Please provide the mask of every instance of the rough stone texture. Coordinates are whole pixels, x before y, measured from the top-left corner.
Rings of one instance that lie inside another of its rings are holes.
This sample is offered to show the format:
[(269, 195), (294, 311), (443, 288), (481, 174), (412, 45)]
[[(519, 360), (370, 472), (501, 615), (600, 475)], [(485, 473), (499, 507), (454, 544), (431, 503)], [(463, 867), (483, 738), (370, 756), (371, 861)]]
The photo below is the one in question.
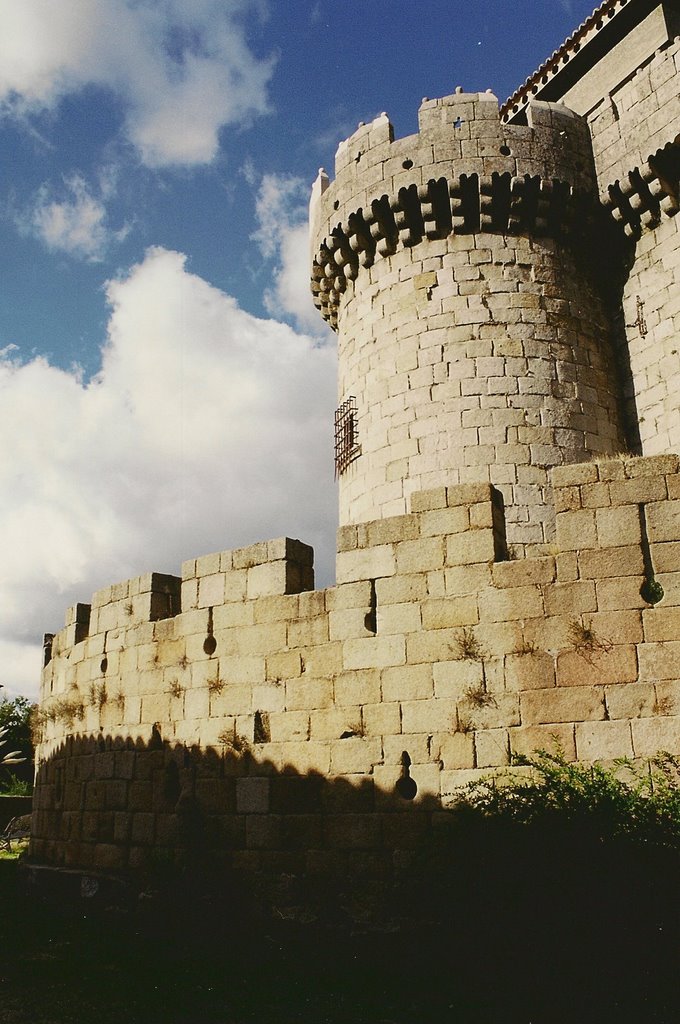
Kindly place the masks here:
[[(32, 849), (35, 861), (88, 870), (144, 869), (158, 858), (187, 859), (206, 846), (232, 868), (261, 876), (369, 870), (385, 881), (467, 783), (510, 764), (513, 755), (556, 746), (570, 759), (648, 758), (662, 748), (680, 754), (680, 460), (671, 451), (680, 448), (680, 287), (678, 88), (680, 10), (676, 0), (607, 0), (499, 113), (495, 96), (462, 93), (421, 104), (418, 134), (396, 142), (386, 114), (363, 126), (338, 148), (334, 183), (321, 172), (312, 196), (313, 286), (318, 306), (339, 334), (339, 399), (357, 402), (348, 463), (341, 468), (336, 586), (314, 592), (312, 549), (286, 538), (188, 560), (179, 577), (151, 574), (108, 587), (67, 611), (64, 629), (46, 639)], [(577, 112), (554, 102), (568, 96)]]
[[(666, 594), (655, 606), (641, 597), (647, 565), (655, 566), (659, 549), (680, 543), (677, 507), (678, 458), (624, 458), (554, 469), (551, 482), (560, 512), (558, 534), (575, 557), (572, 582), (556, 579), (560, 554), (508, 561), (494, 561), (495, 531), (502, 533), (493, 489), (457, 485), (413, 496), (418, 511), (365, 524), (338, 558), (342, 582), (324, 591), (289, 593), (292, 580), (311, 579), (312, 550), (296, 541), (271, 542), (186, 562), (181, 579), (151, 574), (95, 593), (89, 618), (85, 604), (68, 611), (66, 627), (54, 636), (44, 676), (33, 855), (53, 863), (114, 870), (143, 864), (159, 846), (172, 855), (188, 855), (193, 832), (208, 833), (235, 865), (239, 851), (267, 850), (280, 867), (292, 846), (305, 849), (303, 860), (330, 848), (386, 850), (399, 831), (380, 824), (381, 816), (444, 807), (472, 772), (503, 768), (514, 753), (558, 745), (568, 757), (587, 759), (650, 755), (654, 746), (676, 749), (680, 728), (680, 587), (665, 586), (671, 573), (657, 573)], [(639, 531), (621, 548), (612, 525), (634, 507), (628, 485), (652, 484), (653, 500), (641, 504), (648, 527), (645, 542)], [(619, 482), (621, 503), (588, 508), (593, 487)], [(440, 588), (444, 573), (478, 571), (472, 592)], [(394, 790), (404, 771), (404, 751), (418, 792), (412, 804)], [(201, 607), (200, 592), (218, 576), (221, 604)], [(245, 595), (234, 603), (228, 576), (245, 571)], [(268, 583), (260, 596), (249, 597), (251, 575)], [(172, 603), (193, 582), (188, 607)], [(164, 618), (151, 619), (162, 599), (166, 600)], [(487, 537), (481, 564), (475, 538)], [(73, 622), (80, 622), (86, 635), (73, 637)], [(594, 564), (610, 574), (593, 580)]]
[(421, 105), (419, 135), (396, 141), (385, 115), (359, 130), (337, 149), (335, 182), (319, 177), (310, 211), (316, 252), (313, 283), (321, 311), (338, 331), (339, 400), (356, 399), (359, 454), (340, 475), (340, 522), (349, 523), (404, 513), (411, 493), (440, 484), (491, 480), (503, 494), (509, 543), (524, 551), (553, 540), (553, 527), (547, 468), (622, 448), (616, 388), (608, 369), (613, 357), (608, 316), (575, 239), (585, 240), (598, 208), (592, 153), (586, 122), (565, 108), (535, 102), (527, 127), (502, 126), (494, 95), (459, 93)]

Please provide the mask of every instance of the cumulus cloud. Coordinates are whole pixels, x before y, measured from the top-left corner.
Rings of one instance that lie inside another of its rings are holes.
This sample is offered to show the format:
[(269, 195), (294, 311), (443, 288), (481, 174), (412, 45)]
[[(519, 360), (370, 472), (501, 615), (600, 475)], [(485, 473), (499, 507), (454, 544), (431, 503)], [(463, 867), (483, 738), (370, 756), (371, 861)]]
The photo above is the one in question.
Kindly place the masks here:
[(0, 0), (0, 111), (23, 118), (55, 107), (64, 96), (92, 84), (110, 90), (125, 107), (125, 133), (148, 166), (203, 164), (211, 161), (218, 151), (220, 128), (242, 122), (267, 111), (267, 85), (273, 69), (273, 60), (257, 58), (249, 48), (244, 21), (248, 15), (262, 10), (262, 0), (73, 0), (57, 6), (53, 0)]
[(19, 227), (36, 235), (51, 249), (64, 251), (74, 256), (94, 261), (101, 260), (112, 238), (122, 239), (127, 232), (127, 227), (112, 233), (107, 223), (107, 211), (103, 195), (95, 196), (83, 178), (77, 173), (63, 181), (63, 199), (55, 198), (49, 186), (43, 185), (35, 197), (30, 209), (16, 218)]
[(0, 352), (0, 516), (4, 528), (0, 561), (0, 651), (6, 655), (4, 685), (27, 689), (26, 675), (39, 663), (38, 637), (61, 626), (66, 605), (88, 600), (94, 588), (150, 570), (178, 573), (182, 559), (287, 533), (314, 544), (317, 555), (317, 581), (331, 579), (335, 502), (331, 432), (335, 374), (333, 350), (277, 322), (258, 319), (241, 310), (235, 300), (188, 271), (182, 254), (155, 248), (125, 276), (108, 284), (111, 312), (100, 374), (88, 382), (39, 358), (22, 364), (10, 349)]
[(266, 290), (264, 298), (266, 307), (273, 316), (285, 314), (291, 316), (300, 328), (319, 334), (324, 331), (321, 319), (313, 304), (309, 283), (309, 253), (308, 208), (310, 186), (300, 178), (288, 175), (265, 174), (261, 180), (256, 197), (256, 217), (259, 229), (251, 236), (258, 244), (264, 257), (273, 261), (273, 285)]

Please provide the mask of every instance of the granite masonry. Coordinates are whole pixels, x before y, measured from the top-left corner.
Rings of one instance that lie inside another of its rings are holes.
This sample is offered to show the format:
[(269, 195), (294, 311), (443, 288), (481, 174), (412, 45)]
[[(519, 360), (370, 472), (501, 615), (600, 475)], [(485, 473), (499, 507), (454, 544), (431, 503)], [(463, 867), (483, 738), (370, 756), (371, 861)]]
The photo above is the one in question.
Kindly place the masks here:
[(338, 333), (339, 396), (335, 456), (341, 496), (336, 585), (315, 591), (312, 548), (294, 539), (270, 540), (189, 560), (178, 577), (153, 573), (106, 588), (68, 611), (65, 628), (47, 637), (31, 856), (34, 864), (121, 872), (203, 852), (252, 877), (279, 879), (360, 870), (383, 882), (432, 827), (443, 821), (461, 785), (510, 764), (513, 754), (558, 746), (568, 759), (646, 758), (663, 749), (680, 754), (680, 459), (680, 272), (679, 4), (636, 0), (605, 2), (500, 109), (493, 94), (462, 92), (421, 103), (418, 135), (396, 141), (386, 114), (360, 129), (338, 147), (334, 181), (320, 171), (310, 201), (312, 286), (320, 312)]

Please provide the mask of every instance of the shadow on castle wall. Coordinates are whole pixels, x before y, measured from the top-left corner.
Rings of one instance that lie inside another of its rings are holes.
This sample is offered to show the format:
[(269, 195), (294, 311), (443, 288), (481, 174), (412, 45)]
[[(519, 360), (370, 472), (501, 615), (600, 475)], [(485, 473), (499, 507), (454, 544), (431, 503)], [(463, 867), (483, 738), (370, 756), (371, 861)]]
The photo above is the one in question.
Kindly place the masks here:
[[(201, 750), (170, 744), (155, 730), (150, 742), (110, 736), (68, 738), (39, 768), (32, 859), (69, 868), (60, 881), (77, 881), (82, 898), (68, 901), (102, 918), (110, 944), (121, 931), (150, 969), (158, 962), (168, 976), (175, 971), (237, 964), (253, 989), (248, 1004), (256, 1014), (261, 971), (275, 970), (286, 1011), (309, 989), (309, 1008), (325, 996), (352, 1015), (336, 1019), (407, 1021), (419, 1009), (440, 1015), (464, 1010), (470, 1020), (574, 1019), (665, 1021), (671, 1005), (677, 968), (679, 884), (678, 851), (613, 841), (576, 827), (516, 827), (469, 812), (443, 811), (435, 798), (414, 799), (405, 764), (401, 792), (383, 792), (366, 776), (358, 783), (273, 766), (251, 750)], [(111, 924), (112, 879), (121, 880), (126, 913)], [(53, 886), (60, 874), (35, 867), (34, 874), (48, 874)]]

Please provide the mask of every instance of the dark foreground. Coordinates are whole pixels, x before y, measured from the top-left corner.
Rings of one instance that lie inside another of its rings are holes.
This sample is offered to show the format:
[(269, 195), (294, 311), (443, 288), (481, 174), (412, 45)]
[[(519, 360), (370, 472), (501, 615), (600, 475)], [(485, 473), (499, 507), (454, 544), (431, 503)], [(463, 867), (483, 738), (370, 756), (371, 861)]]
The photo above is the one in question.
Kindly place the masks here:
[[(672, 1024), (680, 1012), (679, 858), (676, 852), (521, 833), (476, 830), (455, 845), (424, 853), (413, 877), (406, 875), (382, 909), (382, 924), (353, 924), (342, 911), (340, 890), (327, 892), (324, 920), (303, 925), (254, 911), (251, 903), (233, 893), (219, 894), (203, 873), (182, 876), (139, 897), (135, 890), (101, 890), (88, 897), (73, 885), (30, 885), (16, 862), (0, 862), (1, 1024), (110, 1024), (150, 1022), (169, 1024), (409, 1024), (423, 1021), (497, 1024), (583, 1024), (589, 1022)], [(344, 880), (359, 893), (363, 878)]]

